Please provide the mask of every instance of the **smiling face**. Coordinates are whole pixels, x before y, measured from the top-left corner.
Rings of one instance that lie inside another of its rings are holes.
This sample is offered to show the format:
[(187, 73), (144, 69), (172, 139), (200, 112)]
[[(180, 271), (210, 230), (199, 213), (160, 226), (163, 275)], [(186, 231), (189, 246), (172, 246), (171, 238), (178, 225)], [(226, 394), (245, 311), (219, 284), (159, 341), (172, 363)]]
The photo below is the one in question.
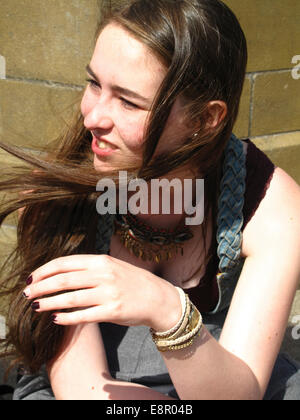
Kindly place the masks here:
[[(134, 38), (121, 27), (115, 24), (109, 24), (103, 30), (99, 36), (91, 62), (87, 69), (89, 77), (89, 82), (82, 100), (81, 109), (84, 119), (84, 125), (93, 135), (92, 149), (94, 153), (94, 165), (96, 170), (108, 170), (116, 168), (123, 164), (138, 164), (142, 162), (143, 146), (144, 137), (147, 120), (150, 114), (150, 107), (166, 74), (166, 69), (144, 44)], [(179, 115), (180, 107), (176, 101), (161, 140), (157, 152), (167, 150), (171, 145), (163, 141), (163, 137), (169, 138), (178, 133), (178, 128), (183, 124)]]
[(90, 79), (82, 100), (81, 109), (84, 119), (84, 125), (93, 135), (93, 143), (92, 147), (95, 154), (94, 165), (96, 169), (108, 170), (115, 167), (121, 162), (136, 162), (142, 158), (142, 148), (145, 126), (151, 104), (165, 74), (165, 68), (149, 52), (144, 45), (133, 38), (119, 26), (110, 24), (104, 28), (99, 36), (91, 62), (87, 69)]

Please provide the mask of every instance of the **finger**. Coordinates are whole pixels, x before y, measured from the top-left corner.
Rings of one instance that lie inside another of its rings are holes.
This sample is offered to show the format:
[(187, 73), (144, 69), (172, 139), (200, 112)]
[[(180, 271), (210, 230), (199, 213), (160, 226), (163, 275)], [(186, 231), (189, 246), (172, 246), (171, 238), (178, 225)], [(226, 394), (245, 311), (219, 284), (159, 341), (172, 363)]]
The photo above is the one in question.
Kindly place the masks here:
[(65, 312), (54, 313), (52, 317), (55, 324), (67, 326), (82, 324), (93, 323), (108, 322), (109, 318), (108, 317), (107, 310), (103, 307), (96, 306), (83, 309), (70, 312)]
[(38, 282), (33, 283), (29, 286), (25, 288), (23, 293), (26, 298), (30, 299), (34, 299), (41, 296), (50, 295), (61, 291), (79, 289), (83, 289), (90, 288), (96, 285), (90, 272), (88, 274), (81, 271), (65, 273), (53, 276)]
[(95, 296), (92, 290), (86, 289), (88, 290), (81, 290), (67, 293), (63, 293), (58, 295), (36, 300), (32, 304), (32, 309), (38, 312), (52, 311), (64, 309), (72, 309), (92, 306), (100, 304), (99, 297)]
[(45, 279), (55, 275), (72, 271), (81, 271), (90, 268), (95, 267), (100, 268), (103, 264), (105, 260), (106, 264), (110, 257), (106, 255), (71, 255), (73, 256), (60, 257), (49, 262), (40, 267), (31, 274), (26, 281), (26, 284), (29, 285)]

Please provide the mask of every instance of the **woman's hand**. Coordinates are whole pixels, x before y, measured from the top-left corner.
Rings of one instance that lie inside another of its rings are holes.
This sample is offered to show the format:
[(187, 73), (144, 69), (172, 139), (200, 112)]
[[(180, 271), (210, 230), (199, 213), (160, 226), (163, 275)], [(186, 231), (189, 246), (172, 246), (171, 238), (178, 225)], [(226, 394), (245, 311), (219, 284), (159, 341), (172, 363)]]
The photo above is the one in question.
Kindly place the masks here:
[(177, 323), (181, 315), (181, 306), (178, 292), (173, 285), (148, 271), (107, 255), (74, 255), (56, 259), (51, 261), (34, 271), (27, 281), (28, 287), (23, 291), (27, 299), (33, 300), (32, 307), (36, 312), (42, 312), (49, 311), (53, 312), (53, 320), (56, 324), (65, 325), (73, 325), (96, 322), (111, 322), (116, 324), (129, 326), (144, 325), (159, 331), (167, 330)]

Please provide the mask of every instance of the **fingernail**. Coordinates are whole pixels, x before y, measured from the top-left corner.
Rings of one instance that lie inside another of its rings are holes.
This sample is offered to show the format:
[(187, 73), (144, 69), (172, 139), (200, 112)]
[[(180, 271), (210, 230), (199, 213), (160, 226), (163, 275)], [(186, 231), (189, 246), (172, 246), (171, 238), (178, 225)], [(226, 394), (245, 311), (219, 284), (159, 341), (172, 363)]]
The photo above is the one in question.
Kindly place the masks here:
[(23, 297), (28, 299), (29, 297), (29, 293), (26, 288), (23, 292)]
[(33, 302), (31, 306), (32, 310), (34, 310), (35, 311), (40, 309), (40, 303), (38, 302)]
[(32, 284), (33, 280), (33, 278), (31, 274), (26, 281), (26, 283), (28, 286)]
[(56, 314), (52, 314), (51, 319), (53, 323), (56, 323), (57, 321), (57, 315)]

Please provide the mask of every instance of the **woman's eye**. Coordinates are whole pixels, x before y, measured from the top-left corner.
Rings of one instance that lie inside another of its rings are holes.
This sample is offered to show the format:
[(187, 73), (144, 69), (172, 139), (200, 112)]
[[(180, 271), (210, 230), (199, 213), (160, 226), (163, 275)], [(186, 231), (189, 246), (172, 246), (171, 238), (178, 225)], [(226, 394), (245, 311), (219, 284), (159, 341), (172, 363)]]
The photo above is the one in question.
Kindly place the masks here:
[(139, 107), (135, 104), (134, 104), (127, 100), (123, 98), (120, 98), (121, 102), (122, 102), (124, 107), (127, 109), (136, 109)]
[(86, 79), (86, 82), (88, 82), (89, 86), (93, 88), (100, 88), (101, 86), (93, 79)]

